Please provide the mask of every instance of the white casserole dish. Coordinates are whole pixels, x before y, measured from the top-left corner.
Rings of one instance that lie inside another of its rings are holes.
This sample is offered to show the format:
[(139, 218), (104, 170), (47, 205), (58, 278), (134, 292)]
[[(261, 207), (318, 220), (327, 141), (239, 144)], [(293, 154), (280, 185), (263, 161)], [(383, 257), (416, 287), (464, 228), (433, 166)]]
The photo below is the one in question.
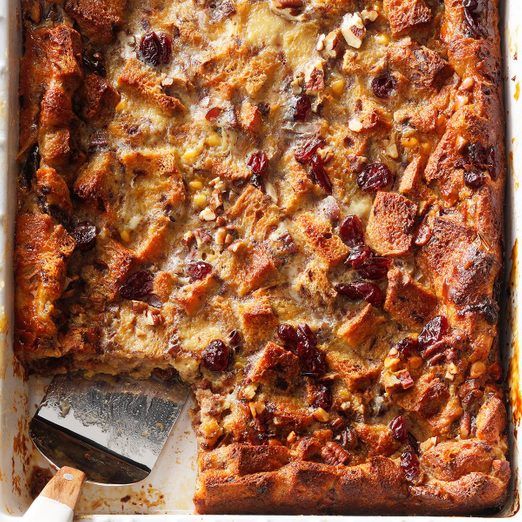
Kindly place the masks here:
[[(0, 41), (0, 188), (0, 218), (3, 224), (0, 230), (0, 251), (3, 257), (0, 265), (0, 521), (20, 519), (30, 503), (28, 479), (34, 465), (47, 466), (33, 448), (27, 434), (27, 423), (41, 397), (44, 381), (24, 382), (12, 354), (12, 332), (13, 328), (12, 301), (13, 296), (12, 263), (13, 231), (14, 227), (18, 100), (17, 92), (20, 33), (18, 0), (0, 0)], [(516, 237), (522, 237), (522, 190), (516, 173), (522, 168), (522, 102), (519, 98), (522, 78), (522, 63), (517, 60), (517, 51), (522, 49), (522, 17), (520, 0), (505, 0), (503, 21), (508, 163), (509, 168), (506, 199), (506, 295), (503, 301), (503, 322), (501, 344), (506, 367), (510, 367), (508, 383), (513, 420), (512, 457), (513, 485), (510, 497), (500, 516), (522, 520), (522, 515), (519, 511), (518, 486), (521, 476), (518, 460), (518, 443), (522, 438), (517, 429), (522, 413), (522, 392), (519, 376), (521, 361), (518, 325), (522, 324), (522, 289), (522, 275), (519, 270)], [(195, 439), (192, 434), (187, 405), (155, 469), (145, 482), (129, 487), (115, 487), (85, 486), (77, 511), (83, 520), (102, 521), (196, 520), (233, 519), (293, 521), (293, 517), (233, 517), (192, 515), (193, 509), (192, 498), (195, 481)], [(371, 520), (376, 517), (350, 517), (350, 519)], [(431, 517), (418, 517), (419, 522), (426, 521)], [(401, 521), (407, 517), (386, 517)], [(326, 521), (329, 517), (312, 517)], [(304, 521), (310, 517), (299, 517)]]

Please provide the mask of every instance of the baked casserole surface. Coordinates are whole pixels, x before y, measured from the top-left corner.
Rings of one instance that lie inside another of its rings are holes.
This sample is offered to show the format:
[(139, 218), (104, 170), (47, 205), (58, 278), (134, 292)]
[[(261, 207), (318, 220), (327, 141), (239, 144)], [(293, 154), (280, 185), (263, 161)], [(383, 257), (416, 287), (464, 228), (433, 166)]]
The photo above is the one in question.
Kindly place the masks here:
[(193, 388), (197, 404), (193, 422), (199, 445), (199, 474), (194, 506), (201, 513), (476, 513), (501, 506), (510, 479), (497, 333), (501, 249), (504, 159), (497, 0), (23, 0), (24, 39), (20, 78), (20, 163), (16, 241), (16, 352), (31, 372), (129, 373), (138, 377), (176, 375)]

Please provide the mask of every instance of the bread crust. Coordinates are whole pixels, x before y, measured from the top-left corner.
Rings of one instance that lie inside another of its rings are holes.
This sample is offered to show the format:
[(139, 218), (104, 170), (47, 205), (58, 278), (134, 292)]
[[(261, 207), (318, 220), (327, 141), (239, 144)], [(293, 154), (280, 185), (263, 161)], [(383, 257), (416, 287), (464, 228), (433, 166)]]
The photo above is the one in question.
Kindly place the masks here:
[[(367, 463), (341, 468), (313, 462), (295, 462), (284, 464), (285, 459), (273, 460), (267, 455), (260, 455), (258, 447), (242, 445), (227, 450), (228, 470), (238, 465), (247, 471), (243, 474), (226, 470), (209, 468), (206, 463), (213, 460), (212, 454), (203, 456), (200, 466), (199, 488), (195, 498), (196, 510), (201, 513), (296, 514), (431, 514), (476, 514), (498, 505), (498, 500), (503, 497), (509, 474), (508, 466), (502, 465), (491, 474), (491, 455), (484, 472), (472, 471), (447, 481), (437, 480), (436, 484), (413, 486), (408, 484), (398, 463), (393, 459), (380, 456), (371, 458)], [(264, 470), (247, 473), (252, 465), (253, 471)], [(476, 468), (476, 462), (471, 467)]]
[(304, 514), (476, 514), (501, 507), (510, 478), (506, 435), (506, 417), (498, 360), (497, 329), (505, 173), (498, 0), (480, 0), (470, 7), (459, 0), (308, 1), (288, 0), (155, 3), (143, 8), (125, 0), (45, 2), (23, 0), (25, 50), (21, 65), (20, 168), (16, 246), (16, 353), (30, 371), (177, 375), (195, 390), (194, 426), (200, 451), (195, 507), (199, 513)]

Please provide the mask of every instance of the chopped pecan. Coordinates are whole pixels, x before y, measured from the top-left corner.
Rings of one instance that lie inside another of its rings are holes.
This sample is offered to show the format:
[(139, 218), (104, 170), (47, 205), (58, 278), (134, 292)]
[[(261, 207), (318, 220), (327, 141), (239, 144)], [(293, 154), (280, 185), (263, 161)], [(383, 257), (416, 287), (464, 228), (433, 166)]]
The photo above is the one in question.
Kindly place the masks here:
[(347, 13), (342, 20), (341, 31), (348, 45), (354, 48), (359, 49), (361, 46), (366, 33), (366, 29), (360, 13), (356, 12), (354, 13)]
[(342, 465), (347, 464), (350, 458), (349, 454), (342, 446), (335, 442), (331, 441), (325, 444), (321, 450), (321, 456), (324, 462), (329, 465)]
[(322, 443), (317, 438), (313, 437), (303, 437), (299, 442), (296, 449), (296, 453), (298, 458), (306, 461), (315, 459), (321, 456), (322, 447)]

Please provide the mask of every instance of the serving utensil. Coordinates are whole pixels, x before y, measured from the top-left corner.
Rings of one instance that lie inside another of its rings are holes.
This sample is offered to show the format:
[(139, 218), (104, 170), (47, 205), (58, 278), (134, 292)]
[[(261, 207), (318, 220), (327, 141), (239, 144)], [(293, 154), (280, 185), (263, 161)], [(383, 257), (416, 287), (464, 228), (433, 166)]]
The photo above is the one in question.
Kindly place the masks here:
[(58, 518), (59, 513), (53, 514), (53, 521), (60, 522), (72, 519), (74, 507), (84, 480), (102, 485), (123, 485), (138, 482), (147, 477), (154, 466), (165, 443), (188, 398), (188, 389), (175, 380), (166, 382), (153, 380), (137, 381), (124, 377), (99, 377), (92, 380), (76, 375), (56, 376), (49, 386), (45, 396), (30, 423), (30, 434), (33, 442), (46, 459), (60, 470), (33, 503), (26, 514), (25, 519), (42, 521), (42, 509), (49, 513), (50, 506), (60, 503), (61, 513), (69, 518)]

